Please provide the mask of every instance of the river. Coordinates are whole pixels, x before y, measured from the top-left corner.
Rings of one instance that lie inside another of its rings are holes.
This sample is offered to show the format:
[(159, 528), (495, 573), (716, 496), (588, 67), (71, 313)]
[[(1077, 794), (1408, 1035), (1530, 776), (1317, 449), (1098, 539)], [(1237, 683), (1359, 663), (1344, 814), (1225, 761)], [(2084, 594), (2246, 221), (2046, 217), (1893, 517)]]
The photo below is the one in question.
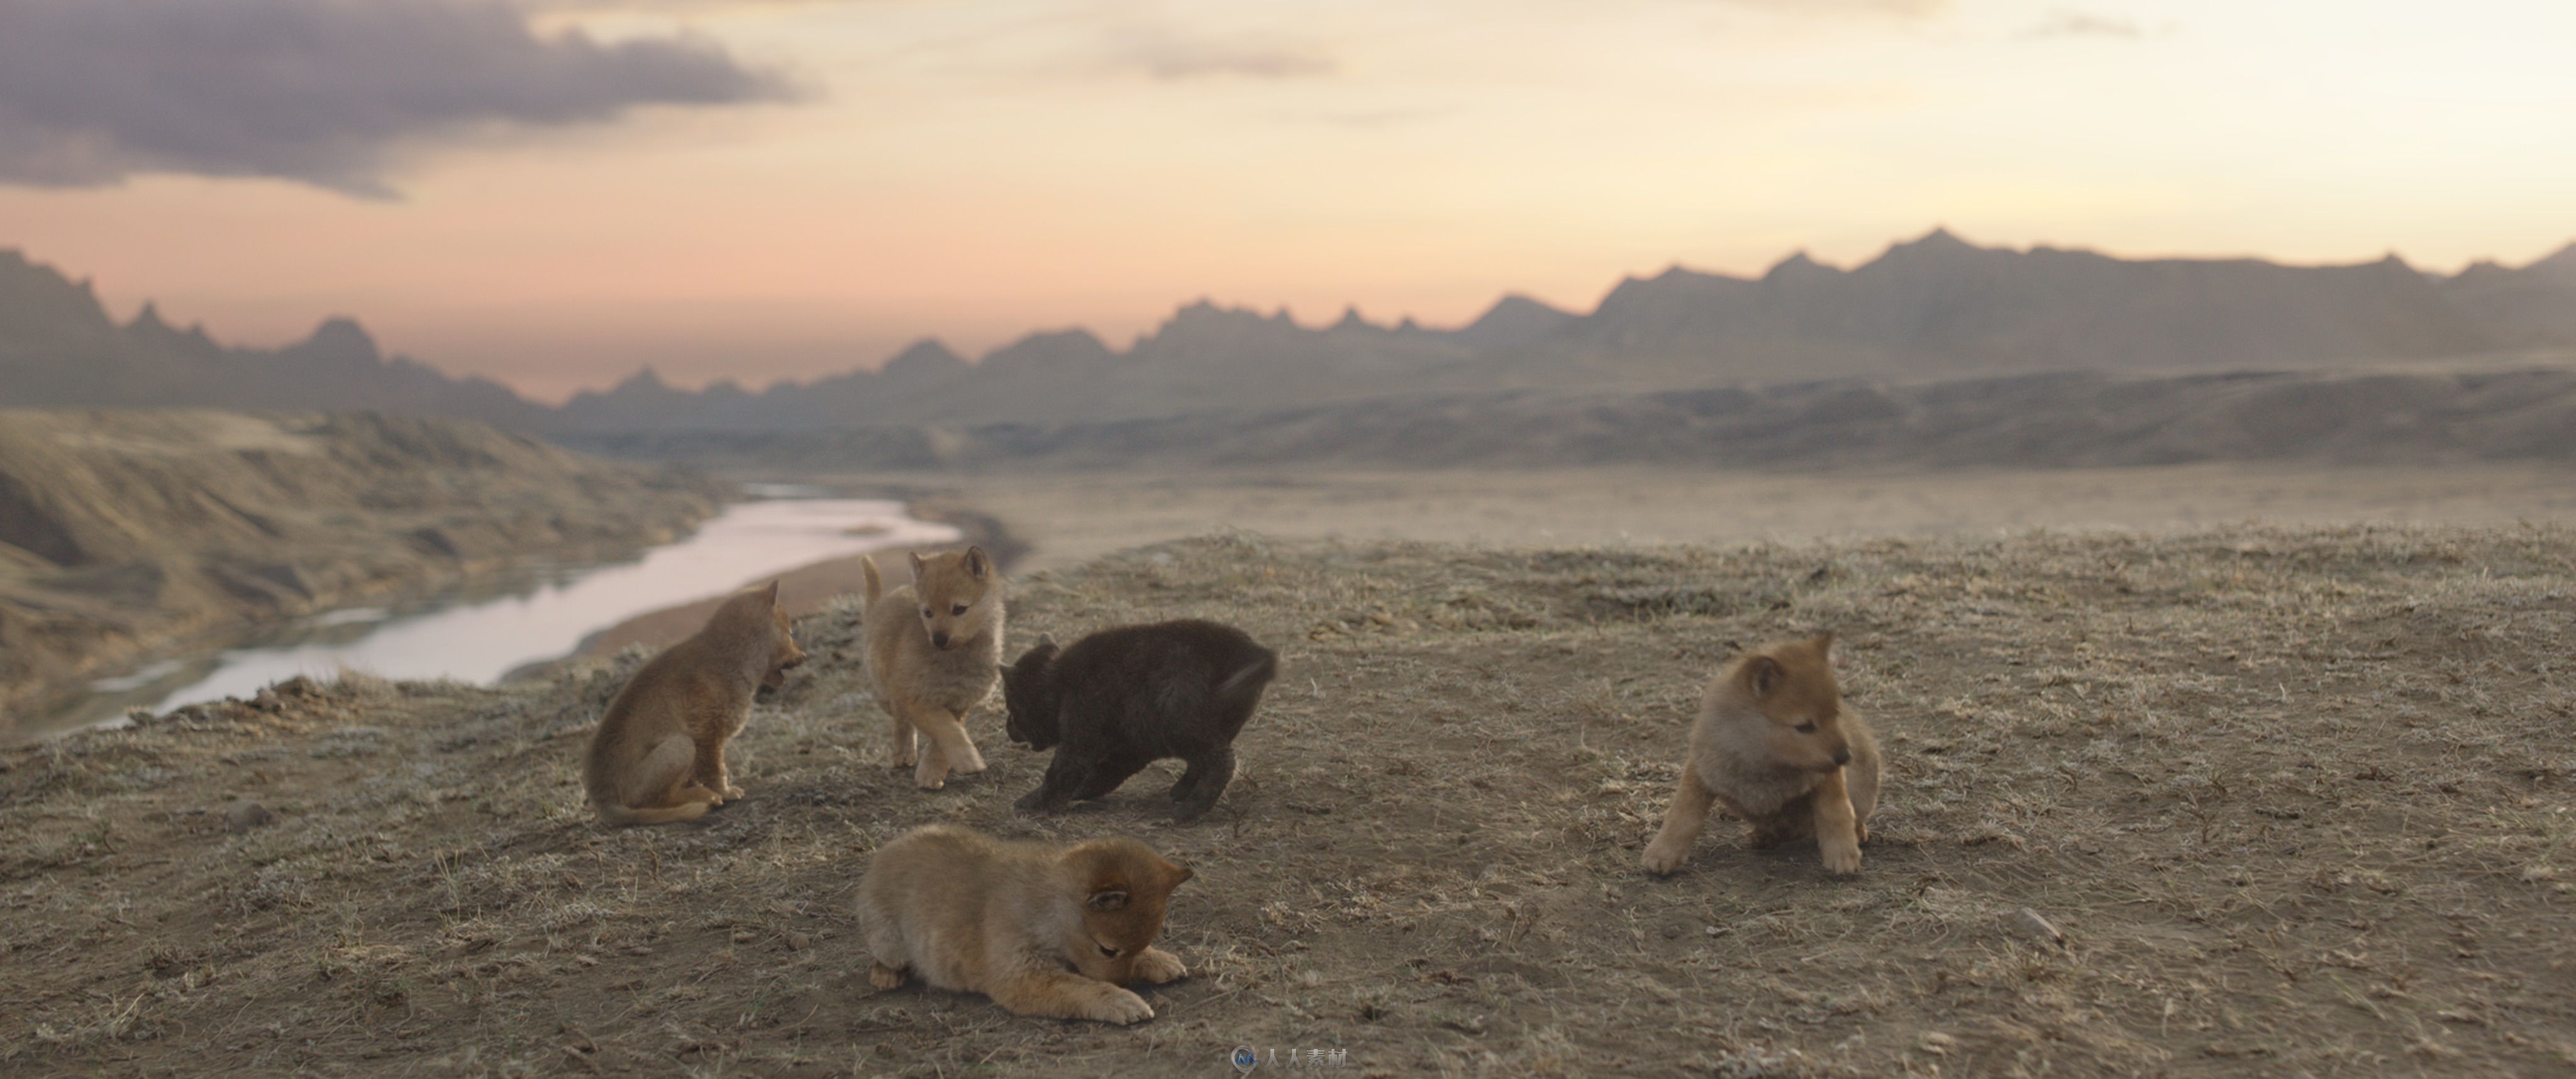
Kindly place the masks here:
[[(88, 697), (11, 733), (15, 737), (118, 721), (138, 707), (156, 712), (231, 696), (247, 697), (268, 684), (300, 674), (326, 679), (348, 669), (406, 681), (447, 678), (485, 684), (524, 664), (568, 655), (589, 635), (634, 616), (724, 592), (781, 571), (876, 549), (947, 542), (959, 536), (955, 528), (910, 519), (899, 502), (824, 497), (773, 497), (731, 505), (689, 536), (620, 561), (583, 564), (533, 562), (442, 595), (398, 605), (340, 608), (249, 634), (227, 645), (165, 658), (134, 671), (94, 682)], [(754, 487), (771, 495), (801, 495), (799, 488)]]

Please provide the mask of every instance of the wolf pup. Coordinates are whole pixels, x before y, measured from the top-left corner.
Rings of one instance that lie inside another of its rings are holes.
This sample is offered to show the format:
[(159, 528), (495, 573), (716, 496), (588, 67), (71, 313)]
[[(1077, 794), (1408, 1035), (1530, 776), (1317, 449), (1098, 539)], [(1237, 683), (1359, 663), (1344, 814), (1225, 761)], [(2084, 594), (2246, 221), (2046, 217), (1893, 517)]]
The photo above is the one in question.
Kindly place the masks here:
[(941, 789), (949, 773), (973, 774), (986, 766), (963, 724), (968, 713), (988, 697), (996, 681), (1004, 624), (1003, 584), (989, 556), (977, 545), (961, 553), (911, 554), (914, 583), (886, 594), (873, 558), (863, 559), (865, 664), (879, 701), (892, 719), (892, 765), (915, 767), (915, 782), (923, 789)]
[(1016, 802), (1022, 812), (1052, 812), (1071, 800), (1102, 798), (1155, 759), (1181, 758), (1188, 768), (1170, 792), (1176, 822), (1194, 821), (1212, 807), (1235, 774), (1232, 743), (1277, 671), (1277, 656), (1234, 627), (1201, 620), (1179, 620), (1096, 632), (1061, 650), (1047, 637), (1002, 672), (1009, 737), (1036, 750), (1058, 748), (1040, 787)]
[(1148, 1002), (1122, 986), (1136, 980), (1165, 984), (1186, 973), (1180, 959), (1151, 945), (1162, 928), (1172, 891), (1194, 875), (1130, 838), (1097, 839), (1068, 847), (1002, 841), (953, 825), (930, 825), (908, 832), (877, 851), (859, 886), (858, 916), (872, 960), (869, 975), (873, 986), (891, 991), (914, 975), (943, 990), (983, 993), (1013, 1013), (1126, 1024), (1153, 1017)]
[(730, 783), (724, 758), (725, 743), (744, 726), (757, 689), (782, 685), (785, 673), (806, 659), (792, 636), (790, 621), (777, 602), (778, 583), (739, 592), (720, 605), (703, 628), (642, 665), (611, 700), (589, 748), (585, 769), (585, 791), (602, 821), (613, 826), (662, 823), (696, 818), (745, 792)]
[(1836, 874), (1856, 874), (1878, 792), (1881, 758), (1870, 729), (1860, 715), (1842, 706), (1831, 660), (1832, 636), (1815, 639), (1769, 645), (1738, 658), (1707, 688), (1677, 790), (1660, 832), (1644, 851), (1643, 866), (1652, 873), (1669, 873), (1681, 867), (1714, 801), (1752, 824), (1752, 846), (1763, 848), (1815, 836), (1827, 871)]

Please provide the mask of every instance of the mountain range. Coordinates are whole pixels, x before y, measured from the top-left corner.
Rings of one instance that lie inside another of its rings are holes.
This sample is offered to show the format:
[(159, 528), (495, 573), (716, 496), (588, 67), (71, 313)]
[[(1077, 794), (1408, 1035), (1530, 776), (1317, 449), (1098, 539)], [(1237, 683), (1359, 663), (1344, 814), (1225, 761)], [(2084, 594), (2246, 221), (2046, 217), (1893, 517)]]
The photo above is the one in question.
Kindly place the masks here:
[(1639, 393), (1826, 379), (1933, 381), (2047, 371), (2125, 373), (2295, 368), (2576, 346), (2576, 244), (2524, 267), (2481, 262), (2451, 276), (2418, 271), (2395, 256), (2355, 266), (2292, 266), (2254, 259), (2123, 259), (2077, 249), (1979, 247), (1939, 229), (1846, 270), (1795, 253), (1754, 278), (1680, 269), (1620, 281), (1590, 313), (1571, 313), (1523, 296), (1506, 296), (1470, 324), (1452, 329), (1368, 322), (1353, 310), (1327, 327), (1198, 301), (1120, 350), (1081, 329), (1033, 333), (972, 361), (933, 339), (910, 345), (877, 368), (753, 391), (729, 380), (694, 392), (670, 386), (650, 371), (550, 408), (486, 379), (456, 379), (408, 358), (384, 355), (356, 322), (332, 318), (302, 342), (272, 351), (224, 347), (199, 328), (174, 329), (148, 305), (130, 323), (114, 323), (89, 287), (11, 251), (0, 251), (0, 403), (34, 406), (195, 406), (386, 411), (454, 415), (544, 434), (1111, 422), (1214, 412), (1309, 409), (1365, 401), (1510, 391)]

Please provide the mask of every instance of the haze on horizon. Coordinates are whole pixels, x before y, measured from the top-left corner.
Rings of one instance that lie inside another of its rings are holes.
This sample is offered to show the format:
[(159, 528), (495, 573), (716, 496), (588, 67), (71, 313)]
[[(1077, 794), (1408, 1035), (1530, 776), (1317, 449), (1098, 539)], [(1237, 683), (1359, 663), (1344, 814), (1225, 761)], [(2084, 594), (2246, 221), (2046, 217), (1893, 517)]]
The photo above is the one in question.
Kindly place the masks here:
[(392, 349), (553, 400), (650, 365), (684, 386), (731, 376), (751, 386), (870, 365), (922, 335), (977, 353), (1032, 329), (1080, 324), (1120, 342), (1198, 296), (1325, 322), (1352, 304), (1374, 320), (1461, 323), (1507, 291), (1587, 310), (1617, 278), (1671, 265), (1753, 274), (1794, 249), (1846, 266), (1940, 223), (1981, 244), (2087, 246), (2121, 255), (2254, 255), (2296, 262), (2367, 262), (2395, 249), (2420, 268), (2534, 259), (2576, 236), (2576, 8), (2532, 0), (2451, 4), (2090, 0), (1438, 0), (1401, 6), (1344, 0), (547, 0), (507, 11), (467, 0), (23, 0), (0, 13), (0, 243), (95, 281), (121, 317), (144, 301), (239, 344), (283, 343), (332, 313), (358, 316)]

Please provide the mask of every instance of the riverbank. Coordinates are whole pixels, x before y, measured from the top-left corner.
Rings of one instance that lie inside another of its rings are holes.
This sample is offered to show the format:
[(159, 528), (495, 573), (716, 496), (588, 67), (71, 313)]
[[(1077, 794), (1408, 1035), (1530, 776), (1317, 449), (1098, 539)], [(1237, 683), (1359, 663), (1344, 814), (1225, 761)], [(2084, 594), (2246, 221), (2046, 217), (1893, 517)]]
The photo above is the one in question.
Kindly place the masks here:
[(264, 415), (170, 411), (0, 411), (0, 739), (19, 717), (46, 714), (103, 672), (150, 656), (331, 608), (432, 593), (536, 556), (593, 561), (670, 540), (709, 518), (734, 492), (733, 485), (686, 470), (598, 461), (471, 422), (372, 415)]
[[(2576, 534), (2561, 528), (2236, 527), (2193, 531), (1538, 550), (1210, 536), (1022, 576), (1012, 596), (1013, 642), (1153, 618), (1207, 616), (1242, 624), (1288, 661), (1240, 743), (1242, 774), (1206, 823), (1165, 825), (1160, 764), (1102, 803), (1035, 820), (1011, 813), (1047, 760), (1007, 744), (990, 707), (969, 721), (993, 768), (926, 794), (884, 763), (884, 719), (867, 700), (850, 611), (799, 623), (811, 660), (759, 706), (732, 753), (745, 798), (692, 825), (604, 831), (580, 801), (579, 757), (599, 710), (640, 657), (584, 662), (548, 681), (491, 687), (346, 678), (0, 753), (0, 953), (12, 958), (0, 1068), (30, 1074), (368, 1073), (889, 1075), (1218, 1073), (1233, 1047), (1341, 1049), (1353, 1075), (1959, 1075), (2558, 1074), (2576, 1060), (2576, 900), (2567, 853), (2576, 769), (2566, 745)], [(1159, 1017), (1136, 1029), (1018, 1018), (970, 995), (871, 988), (848, 894), (874, 848), (933, 821), (1046, 840), (1135, 833), (1197, 873), (1175, 896), (1164, 942), (1193, 973), (1147, 994)], [(1811, 847), (1750, 852), (1735, 824), (1714, 822), (1682, 874), (1658, 881), (1635, 867), (1669, 796), (1698, 690), (1731, 645), (1834, 628), (1852, 650), (1846, 698), (1874, 720), (1889, 761), (1862, 875), (1824, 878)]]
[[(894, 490), (872, 489), (873, 493), (903, 500), (906, 515), (913, 520), (945, 526), (956, 531), (954, 540), (929, 545), (900, 545), (799, 566), (772, 575), (780, 584), (780, 603), (794, 619), (818, 614), (849, 597), (864, 594), (864, 559), (874, 557), (889, 589), (911, 581), (906, 551), (929, 552), (971, 545), (982, 545), (1006, 574), (1019, 570), (1032, 549), (999, 518), (949, 495), (901, 488)], [(574, 659), (610, 657), (629, 647), (664, 648), (696, 632), (726, 596), (720, 590), (691, 602), (665, 607), (618, 622), (585, 637), (569, 656), (529, 664), (507, 674), (508, 679), (542, 678)]]

